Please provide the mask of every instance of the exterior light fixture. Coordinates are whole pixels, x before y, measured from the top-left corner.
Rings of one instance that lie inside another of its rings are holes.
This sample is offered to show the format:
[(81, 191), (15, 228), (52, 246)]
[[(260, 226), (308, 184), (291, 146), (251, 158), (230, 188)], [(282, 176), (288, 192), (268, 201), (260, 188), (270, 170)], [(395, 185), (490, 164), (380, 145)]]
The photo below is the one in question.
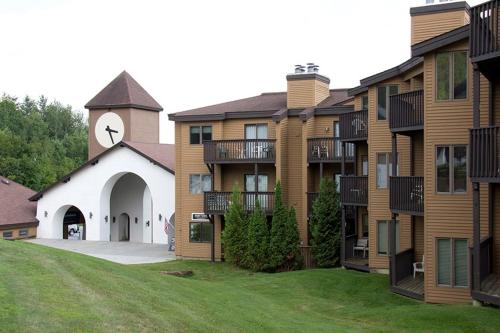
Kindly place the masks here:
[(113, 216), (112, 221), (114, 224), (116, 222), (116, 218), (117, 217)]
[(160, 212), (159, 217), (159, 221), (163, 220), (162, 219), (162, 216)]
[(44, 213), (44, 217), (48, 217), (48, 213), (46, 210)]
[(137, 225), (138, 221), (138, 218), (136, 216), (135, 218), (135, 222)]
[(149, 219), (146, 223), (146, 226), (149, 227), (150, 226), (150, 222)]
[(106, 224), (108, 221), (108, 216), (106, 214), (105, 219)]
[(92, 219), (93, 215), (91, 211), (89, 214), (89, 218)]

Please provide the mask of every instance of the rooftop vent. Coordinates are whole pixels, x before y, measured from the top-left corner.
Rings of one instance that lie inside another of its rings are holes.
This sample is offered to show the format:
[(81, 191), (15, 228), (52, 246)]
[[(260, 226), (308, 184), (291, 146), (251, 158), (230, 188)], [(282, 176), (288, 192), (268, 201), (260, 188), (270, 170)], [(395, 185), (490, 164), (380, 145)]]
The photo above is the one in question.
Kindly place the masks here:
[(295, 74), (300, 74), (305, 72), (305, 66), (303, 65), (297, 64), (299, 65), (295, 65)]
[(9, 185), (10, 183), (7, 179), (3, 179), (2, 177), (1, 182), (4, 184)]
[(310, 73), (315, 73), (319, 72), (319, 65), (315, 65), (314, 63), (307, 63), (307, 72)]

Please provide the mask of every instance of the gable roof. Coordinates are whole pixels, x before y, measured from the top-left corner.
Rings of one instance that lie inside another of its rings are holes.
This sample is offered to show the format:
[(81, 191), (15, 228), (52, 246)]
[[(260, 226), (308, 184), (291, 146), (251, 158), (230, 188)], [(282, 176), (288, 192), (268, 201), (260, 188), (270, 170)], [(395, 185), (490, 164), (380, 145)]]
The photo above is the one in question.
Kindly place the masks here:
[(423, 41), (412, 46), (412, 56), (417, 57), (436, 50), (443, 47), (465, 39), (469, 38), (470, 25), (466, 25)]
[(38, 225), (38, 221), (36, 218), (36, 204), (27, 200), (36, 192), (28, 188), (4, 177), (0, 176), (0, 228), (30, 226), (34, 226)]
[(123, 71), (93, 98), (85, 105), (85, 108), (90, 109), (126, 108), (133, 108), (154, 111), (162, 111), (163, 109), (159, 103), (127, 72)]
[[(260, 95), (199, 108), (184, 111), (175, 113), (169, 114), (169, 120), (178, 121), (191, 121), (214, 120), (219, 120), (235, 118), (246, 118), (271, 117), (277, 112), (281, 110), (287, 109), (287, 92), (274, 92), (272, 93), (263, 93)], [(350, 99), (347, 93), (347, 89), (331, 89), (329, 96), (318, 105), (318, 107), (328, 107), (345, 102)]]
[(63, 183), (67, 183), (71, 178), (74, 175), (90, 165), (94, 166), (99, 163), (99, 159), (110, 153), (119, 147), (124, 147), (129, 149), (170, 173), (175, 175), (175, 146), (171, 144), (137, 143), (139, 142), (121, 141), (121, 142), (108, 149), (91, 159), (60, 179), (39, 192), (29, 197), (29, 201), (38, 201), (43, 195), (45, 193), (57, 185)]

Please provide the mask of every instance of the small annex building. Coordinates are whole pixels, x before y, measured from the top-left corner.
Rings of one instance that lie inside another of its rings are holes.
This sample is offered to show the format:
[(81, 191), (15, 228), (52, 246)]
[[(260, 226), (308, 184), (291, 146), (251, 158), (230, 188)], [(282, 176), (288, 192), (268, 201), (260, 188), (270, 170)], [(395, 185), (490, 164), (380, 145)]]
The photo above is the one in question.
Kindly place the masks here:
[(31, 238), (36, 237), (37, 231), (38, 221), (35, 216), (36, 214), (36, 204), (27, 200), (36, 193), (32, 190), (5, 177), (0, 176), (0, 238), (12, 240), (13, 239)]
[(79, 239), (99, 241), (127, 241), (141, 243), (168, 244), (168, 226), (174, 218), (175, 204), (175, 145), (159, 143), (159, 114), (161, 107), (127, 72), (123, 72), (107, 86), (85, 106), (89, 111), (89, 157), (87, 162), (47, 188), (31, 196), (30, 200), (38, 202), (36, 216), (39, 221), (37, 238), (67, 239), (77, 227)]

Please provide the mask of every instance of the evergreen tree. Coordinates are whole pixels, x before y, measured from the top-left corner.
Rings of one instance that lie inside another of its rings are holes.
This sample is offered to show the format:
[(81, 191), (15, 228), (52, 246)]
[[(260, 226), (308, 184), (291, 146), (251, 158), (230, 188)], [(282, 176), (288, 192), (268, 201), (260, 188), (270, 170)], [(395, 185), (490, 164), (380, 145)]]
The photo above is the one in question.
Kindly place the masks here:
[(300, 269), (303, 263), (303, 259), (300, 253), (300, 237), (297, 222), (295, 208), (292, 206), (289, 211), (286, 227), (286, 235), (287, 255), (285, 265), (288, 270)]
[(282, 191), (280, 182), (278, 181), (275, 190), (275, 203), (273, 213), (271, 230), (270, 253), (271, 264), (275, 269), (279, 269), (285, 261), (287, 255), (288, 245), (287, 247), (286, 227), (289, 213), (282, 200)]
[(333, 267), (340, 264), (341, 224), (341, 215), (339, 194), (336, 189), (336, 185), (333, 179), (325, 178), (321, 180), (319, 194), (317, 198), (313, 203), (311, 220), (312, 250), (313, 257), (318, 267)]
[(247, 258), (246, 262), (251, 269), (258, 271), (267, 270), (269, 266), (269, 231), (266, 218), (258, 200), (257, 200), (255, 208), (250, 216), (248, 220), (248, 237)]
[(247, 247), (247, 220), (241, 202), (241, 193), (236, 185), (231, 196), (231, 201), (228, 210), (225, 215), (225, 228), (222, 234), (222, 242), (224, 246), (224, 256), (227, 261), (236, 265), (244, 267), (245, 263)]

